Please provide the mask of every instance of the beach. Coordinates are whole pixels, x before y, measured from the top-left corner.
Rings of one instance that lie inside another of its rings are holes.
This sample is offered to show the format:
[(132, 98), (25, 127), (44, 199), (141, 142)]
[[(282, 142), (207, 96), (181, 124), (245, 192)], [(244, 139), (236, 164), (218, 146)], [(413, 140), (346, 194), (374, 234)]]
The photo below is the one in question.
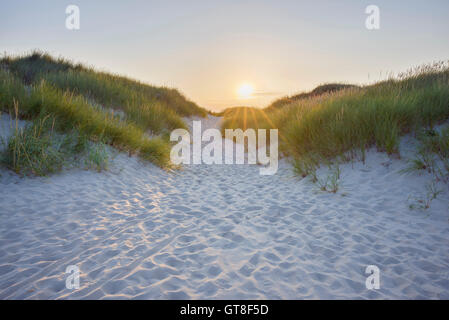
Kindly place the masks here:
[[(407, 166), (406, 158), (394, 159), (370, 149), (365, 164), (359, 161), (341, 164), (341, 184), (337, 193), (323, 192), (308, 180), (296, 176), (288, 159), (280, 159), (278, 172), (271, 176), (259, 175), (259, 165), (185, 165), (180, 170), (166, 171), (125, 153), (113, 152), (108, 170), (101, 172), (72, 169), (47, 177), (21, 177), (5, 169), (0, 169), (0, 299), (436, 299), (449, 299), (449, 194), (447, 186), (427, 210), (411, 210), (410, 201), (425, 194), (425, 186), (432, 178), (430, 174), (406, 174), (399, 172)], [(371, 264), (380, 269), (380, 289), (368, 290), (365, 285), (366, 269)], [(66, 289), (66, 267), (76, 265), (80, 271), (80, 289)], [(219, 118), (203, 119), (203, 129), (218, 126)], [(7, 134), (9, 122), (2, 117), (3, 135)], [(405, 136), (400, 143), (405, 150), (410, 143)]]

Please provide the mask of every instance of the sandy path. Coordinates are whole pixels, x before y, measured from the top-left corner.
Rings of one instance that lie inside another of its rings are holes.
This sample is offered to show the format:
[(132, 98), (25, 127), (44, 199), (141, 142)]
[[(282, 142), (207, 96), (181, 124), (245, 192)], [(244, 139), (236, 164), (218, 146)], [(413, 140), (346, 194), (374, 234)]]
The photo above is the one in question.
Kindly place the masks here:
[[(135, 298), (154, 299), (191, 298), (272, 299), (333, 298), (449, 298), (449, 195), (446, 189), (427, 212), (409, 211), (407, 199), (410, 194), (422, 194), (429, 176), (403, 176), (396, 172), (405, 166), (403, 161), (395, 160), (387, 167), (379, 164), (388, 160), (385, 155), (369, 153), (367, 164), (343, 165), (342, 170), (343, 184), (341, 193), (333, 194), (319, 192), (309, 183), (295, 178), (289, 165), (281, 160), (278, 173), (273, 176), (260, 176), (258, 166), (236, 165), (191, 165), (174, 174), (164, 172), (150, 164), (119, 154), (108, 172), (99, 173), (80, 170), (72, 170), (47, 178), (22, 179), (4, 170), (0, 171), (0, 299), (42, 298), (47, 299), (70, 298)], [(381, 271), (381, 289), (373, 291), (365, 288), (365, 269), (367, 265), (377, 265)], [(67, 265), (76, 265), (81, 269), (80, 290), (65, 289)], [(203, 128), (216, 126), (218, 118), (204, 122)]]

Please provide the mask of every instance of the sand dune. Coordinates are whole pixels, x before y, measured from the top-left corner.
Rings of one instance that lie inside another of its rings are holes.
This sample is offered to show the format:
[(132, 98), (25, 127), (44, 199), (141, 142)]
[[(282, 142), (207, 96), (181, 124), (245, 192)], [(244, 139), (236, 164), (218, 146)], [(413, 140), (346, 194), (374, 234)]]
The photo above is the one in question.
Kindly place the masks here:
[[(71, 170), (46, 178), (21, 178), (3, 168), (0, 172), (0, 299), (121, 299), (247, 299), (402, 298), (449, 299), (449, 194), (446, 188), (426, 211), (409, 210), (409, 195), (423, 195), (430, 176), (404, 175), (397, 172), (406, 166), (405, 160), (391, 160), (385, 155), (370, 151), (365, 165), (359, 163), (342, 165), (342, 189), (336, 194), (325, 193), (309, 182), (295, 177), (289, 164), (282, 159), (276, 176), (261, 176), (257, 165), (190, 165), (175, 173), (165, 172), (152, 165), (120, 153), (113, 160), (109, 171), (100, 173), (81, 170)], [(381, 272), (380, 290), (367, 290), (365, 286), (365, 267), (376, 264)], [(76, 265), (81, 269), (80, 288), (76, 290), (65, 289), (67, 265)], [(216, 126), (219, 119), (211, 118), (203, 122), (203, 129)], [(410, 144), (404, 139), (404, 149)]]

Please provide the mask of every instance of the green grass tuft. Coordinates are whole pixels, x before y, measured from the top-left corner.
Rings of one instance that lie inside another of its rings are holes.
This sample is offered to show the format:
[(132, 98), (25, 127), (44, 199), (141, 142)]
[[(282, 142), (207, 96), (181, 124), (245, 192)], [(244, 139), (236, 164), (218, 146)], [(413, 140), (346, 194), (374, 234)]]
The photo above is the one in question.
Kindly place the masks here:
[(59, 171), (62, 167), (64, 163), (64, 154), (63, 147), (58, 142), (54, 135), (53, 128), (49, 130), (50, 118), (47, 117), (36, 121), (30, 126), (24, 129), (16, 128), (13, 134), (8, 141), (6, 148), (2, 153), (0, 157), (0, 161), (9, 168), (17, 173), (21, 173), (26, 175), (33, 174), (33, 175), (42, 176)]
[(85, 161), (85, 167), (88, 169), (92, 169), (100, 172), (108, 169), (108, 162), (109, 156), (106, 147), (106, 145), (100, 142), (101, 143), (96, 143), (92, 144), (87, 147), (87, 155)]

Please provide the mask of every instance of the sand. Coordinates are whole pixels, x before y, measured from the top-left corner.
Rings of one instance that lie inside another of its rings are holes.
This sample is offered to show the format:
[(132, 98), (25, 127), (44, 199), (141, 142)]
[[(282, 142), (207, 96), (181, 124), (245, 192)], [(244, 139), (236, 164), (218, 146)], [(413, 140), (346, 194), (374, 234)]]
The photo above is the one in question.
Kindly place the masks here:
[[(174, 173), (166, 172), (152, 165), (121, 153), (114, 158), (108, 171), (100, 173), (78, 169), (66, 170), (50, 177), (23, 178), (0, 168), (0, 299), (377, 299), (449, 299), (449, 196), (447, 185), (428, 210), (410, 210), (410, 197), (426, 196), (425, 186), (432, 178), (429, 174), (399, 174), (407, 164), (404, 159), (389, 159), (386, 155), (370, 150), (365, 164), (359, 162), (341, 165), (342, 186), (336, 194), (320, 191), (306, 179), (301, 180), (295, 176), (287, 159), (280, 160), (278, 174), (271, 176), (260, 176), (258, 165), (189, 165)], [(367, 265), (377, 265), (380, 270), (380, 290), (368, 290), (365, 286)], [(65, 269), (70, 265), (77, 265), (81, 272), (79, 289), (67, 289)], [(203, 122), (203, 129), (218, 126), (218, 117)], [(411, 147), (411, 142), (404, 138), (401, 148)], [(3, 134), (7, 135), (6, 120), (3, 116)]]

